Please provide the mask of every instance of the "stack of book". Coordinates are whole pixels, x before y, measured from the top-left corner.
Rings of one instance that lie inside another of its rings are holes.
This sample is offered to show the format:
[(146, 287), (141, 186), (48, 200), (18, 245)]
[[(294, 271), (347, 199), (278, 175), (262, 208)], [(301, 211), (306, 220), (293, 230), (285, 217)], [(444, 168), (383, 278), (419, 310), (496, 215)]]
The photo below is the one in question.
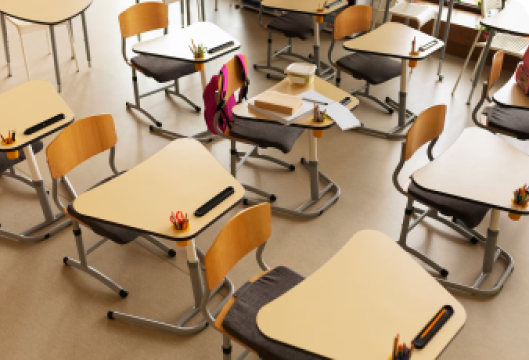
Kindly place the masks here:
[(289, 124), (307, 116), (313, 112), (313, 104), (304, 102), (300, 97), (277, 92), (275, 91), (266, 91), (255, 98), (249, 100), (248, 104), (248, 108), (271, 119), (279, 121), (285, 124)]

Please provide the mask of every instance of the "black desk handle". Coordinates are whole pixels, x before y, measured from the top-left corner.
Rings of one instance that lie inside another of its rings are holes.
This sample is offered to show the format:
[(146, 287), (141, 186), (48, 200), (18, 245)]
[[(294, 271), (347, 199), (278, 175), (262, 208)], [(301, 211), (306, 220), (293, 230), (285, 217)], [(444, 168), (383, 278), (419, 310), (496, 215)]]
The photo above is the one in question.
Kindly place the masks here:
[(65, 115), (62, 113), (57, 115), (56, 115), (46, 120), (28, 128), (24, 132), (25, 135), (30, 135), (51, 125), (57, 122), (65, 119)]
[(221, 203), (230, 196), (235, 193), (235, 189), (231, 186), (229, 187), (228, 187), (218, 194), (195, 211), (194, 215), (197, 217), (201, 217), (205, 215), (210, 211)]

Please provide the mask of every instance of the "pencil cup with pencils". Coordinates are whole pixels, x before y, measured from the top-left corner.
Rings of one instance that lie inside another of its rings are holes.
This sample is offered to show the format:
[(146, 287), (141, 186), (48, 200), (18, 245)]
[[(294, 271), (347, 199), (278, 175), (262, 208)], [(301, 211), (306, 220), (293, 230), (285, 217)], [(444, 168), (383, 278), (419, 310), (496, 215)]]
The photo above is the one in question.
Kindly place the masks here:
[[(1, 140), (1, 144), (4, 145), (9, 145), (14, 144), (17, 142), (16, 135), (16, 131), (14, 130), (9, 132), (7, 137), (5, 137), (1, 134), (0, 133)], [(16, 150), (15, 151), (11, 151), (6, 153), (7, 158), (11, 160), (15, 160), (19, 158), (19, 152), (20, 151)]]
[(389, 356), (389, 360), (410, 360), (413, 352), (414, 350), (414, 346), (412, 342), (411, 347), (408, 346), (404, 343), (400, 345), (399, 344), (399, 340), (400, 334), (397, 334), (394, 341), (392, 354)]
[[(419, 56), (419, 53), (420, 52), (416, 51), (416, 39), (415, 37), (412, 43), (412, 49), (410, 53), (408, 54), (411, 56), (415, 56), (413, 57)], [(418, 62), (417, 60), (409, 60), (409, 66), (410, 68), (414, 68), (417, 66)]]
[(185, 216), (182, 211), (177, 211), (176, 214), (173, 212), (171, 213), (170, 220), (173, 225), (174, 230), (181, 231), (187, 231), (190, 227), (190, 223), (186, 213)]
[[(515, 207), (519, 207), (526, 208), (529, 206), (529, 196), (527, 192), (529, 191), (529, 190), (526, 184), (523, 187), (519, 188), (514, 191), (514, 196), (512, 200), (513, 205), (515, 205)], [(521, 214), (509, 212), (509, 215), (508, 215), (511, 220), (516, 221), (520, 220), (521, 216)]]
[[(328, 117), (326, 111), (320, 111), (319, 105), (315, 104), (314, 105), (314, 110), (313, 112), (314, 122), (319, 123), (324, 123), (327, 119)], [(323, 130), (313, 130), (313, 133), (314, 137), (319, 138), (323, 137)]]
[(195, 45), (194, 41), (192, 40), (191, 39), (192, 46), (190, 45), (189, 47), (195, 59), (200, 59), (204, 58), (206, 51), (207, 53), (207, 48), (205, 47), (201, 44)]

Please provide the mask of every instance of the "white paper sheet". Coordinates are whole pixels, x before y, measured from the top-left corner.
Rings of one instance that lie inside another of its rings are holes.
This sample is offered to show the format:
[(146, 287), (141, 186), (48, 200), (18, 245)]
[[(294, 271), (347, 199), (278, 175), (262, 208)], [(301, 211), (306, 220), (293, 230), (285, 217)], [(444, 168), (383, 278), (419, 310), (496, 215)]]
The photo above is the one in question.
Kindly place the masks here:
[(358, 127), (362, 126), (361, 122), (360, 122), (352, 112), (344, 106), (337, 102), (336, 102), (331, 105), (327, 107), (327, 113), (335, 122), (342, 130), (347, 130)]

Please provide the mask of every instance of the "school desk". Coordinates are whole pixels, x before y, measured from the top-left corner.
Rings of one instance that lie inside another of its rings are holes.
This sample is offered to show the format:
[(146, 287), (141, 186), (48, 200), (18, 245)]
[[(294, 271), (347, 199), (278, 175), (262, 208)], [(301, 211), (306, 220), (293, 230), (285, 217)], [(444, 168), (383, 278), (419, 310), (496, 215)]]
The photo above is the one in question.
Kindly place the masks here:
[(423, 349), (414, 351), (412, 360), (431, 360), (437, 358), (463, 327), (466, 320), (466, 312), (462, 305), (434, 279), (408, 254), (392, 239), (383, 233), (375, 230), (364, 230), (355, 234), (342, 249), (318, 270), (285, 294), (261, 308), (257, 316), (257, 324), (263, 334), (273, 339), (331, 359), (341, 360), (360, 359), (388, 359), (392, 349), (395, 336), (400, 333), (400, 341), (410, 346), (412, 341), (439, 311), (445, 304), (454, 308), (453, 315)]
[[(311, 192), (311, 196), (309, 200), (294, 210), (280, 207), (275, 205), (271, 205), (272, 210), (276, 212), (298, 217), (311, 218), (321, 215), (327, 209), (337, 201), (340, 195), (340, 187), (319, 170), (317, 150), (317, 139), (315, 131), (322, 131), (334, 126), (334, 121), (328, 120), (323, 123), (317, 123), (313, 121), (313, 116), (312, 114), (289, 125), (301, 127), (311, 130), (309, 132), (309, 159), (308, 163), (304, 158), (301, 159), (302, 163), (308, 168), (310, 176)], [(340, 101), (348, 96), (352, 100), (345, 106), (351, 110), (357, 107), (359, 102), (358, 99), (348, 93), (316, 76), (313, 83), (305, 86), (291, 83), (289, 79), (285, 79), (268, 90), (294, 95), (313, 90), (330, 99), (336, 101)], [(278, 122), (265, 116), (250, 110), (247, 103), (242, 102), (232, 109), (234, 115), (248, 120), (259, 121), (267, 121)], [(326, 194), (332, 190), (335, 194), (324, 204), (315, 210), (307, 211), (308, 208), (314, 205)], [(324, 183), (325, 187), (320, 190), (320, 180)], [(258, 203), (252, 200), (248, 200), (248, 203)]]
[(4, 43), (5, 54), (8, 67), (8, 73), (11, 77), (10, 55), (5, 16), (7, 15), (17, 19), (49, 26), (50, 36), (58, 91), (61, 92), (61, 80), (56, 45), (54, 26), (70, 20), (81, 14), (87, 59), (90, 67), (91, 59), (85, 13), (86, 10), (91, 4), (93, 0), (0, 0), (0, 19)]
[[(500, 215), (502, 211), (523, 215), (529, 214), (529, 208), (512, 205), (513, 191), (523, 186), (529, 178), (529, 157), (499, 137), (483, 129), (473, 127), (465, 129), (453, 145), (433, 161), (415, 172), (412, 176), (414, 183), (423, 190), (438, 193), (487, 206), (491, 209), (490, 221), (486, 238), (483, 264), (480, 275), (473, 285), (469, 286), (456, 283), (443, 279), (438, 280), (447, 287), (464, 291), (480, 296), (491, 296), (500, 292), (514, 268), (513, 258), (504, 250), (497, 246)], [(480, 289), (483, 282), (491, 273), (494, 265), (498, 258), (504, 259), (505, 267), (498, 282), (490, 289)], [(504, 218), (504, 224), (509, 223), (510, 219)]]
[(523, 109), (529, 109), (529, 96), (526, 96), (520, 86), (516, 83), (515, 73), (507, 83), (498, 90), (493, 96), (493, 101), (499, 105), (506, 107), (516, 108)]
[[(114, 311), (108, 313), (109, 318), (169, 332), (180, 335), (190, 335), (202, 330), (208, 325), (205, 320), (193, 326), (185, 326), (188, 321), (201, 310), (199, 306), (203, 292), (200, 272), (193, 271), (199, 264), (195, 242), (196, 237), (240, 202), (244, 194), (244, 189), (216, 159), (195, 139), (179, 139), (172, 142), (156, 154), (120, 176), (81, 195), (73, 202), (74, 209), (79, 213), (88, 217), (176, 242), (181, 246), (186, 246), (187, 258), (194, 298), (194, 305), (175, 325)], [(234, 193), (202, 217), (194, 216), (195, 211), (223, 190), (230, 186), (234, 188)], [(186, 231), (175, 231), (169, 219), (172, 211), (181, 211), (188, 214), (190, 229)], [(145, 188), (145, 184), (152, 183), (152, 175), (156, 173), (156, 186), (152, 186), (144, 191), (137, 191)], [(222, 287), (229, 286), (226, 302), (231, 296), (233, 288), (228, 282), (224, 282), (215, 293)], [(222, 308), (223, 302), (217, 309)]]
[[(9, 130), (16, 129), (16, 143), (8, 145), (0, 145), (0, 152), (8, 152), (16, 150), (23, 151), (31, 175), (30, 179), (14, 172), (5, 172), (1, 175), (12, 177), (34, 188), (37, 193), (45, 220), (38, 224), (18, 234), (0, 228), (0, 236), (8, 239), (25, 243), (34, 243), (46, 239), (71, 224), (69, 220), (59, 222), (65, 214), (54, 214), (52, 210), (40, 171), (32, 147), (31, 143), (41, 139), (58, 131), (70, 124), (74, 119), (73, 113), (56, 91), (51, 84), (45, 81), (28, 81), (19, 86), (0, 95), (0, 131), (5, 137)], [(24, 130), (59, 114), (63, 114), (65, 118), (30, 135), (24, 135)], [(35, 235), (39, 230), (52, 226), (46, 232)], [(31, 223), (33, 219), (25, 219)], [(26, 217), (22, 211), (21, 216)]]
[[(399, 103), (387, 97), (386, 102), (391, 106), (398, 110), (398, 125), (388, 132), (375, 130), (366, 128), (360, 128), (357, 130), (372, 135), (391, 139), (404, 139), (405, 134), (401, 133), (405, 128), (415, 120), (417, 115), (406, 109), (408, 60), (414, 60), (419, 61), (426, 58), (443, 47), (444, 43), (440, 40), (402, 24), (389, 22), (368, 33), (351, 40), (344, 42), (343, 47), (347, 50), (356, 52), (372, 54), (401, 59), (401, 70)], [(410, 55), (414, 38), (416, 39), (416, 49), (436, 40), (435, 44), (424, 51), (420, 51), (418, 56), (414, 56)]]

